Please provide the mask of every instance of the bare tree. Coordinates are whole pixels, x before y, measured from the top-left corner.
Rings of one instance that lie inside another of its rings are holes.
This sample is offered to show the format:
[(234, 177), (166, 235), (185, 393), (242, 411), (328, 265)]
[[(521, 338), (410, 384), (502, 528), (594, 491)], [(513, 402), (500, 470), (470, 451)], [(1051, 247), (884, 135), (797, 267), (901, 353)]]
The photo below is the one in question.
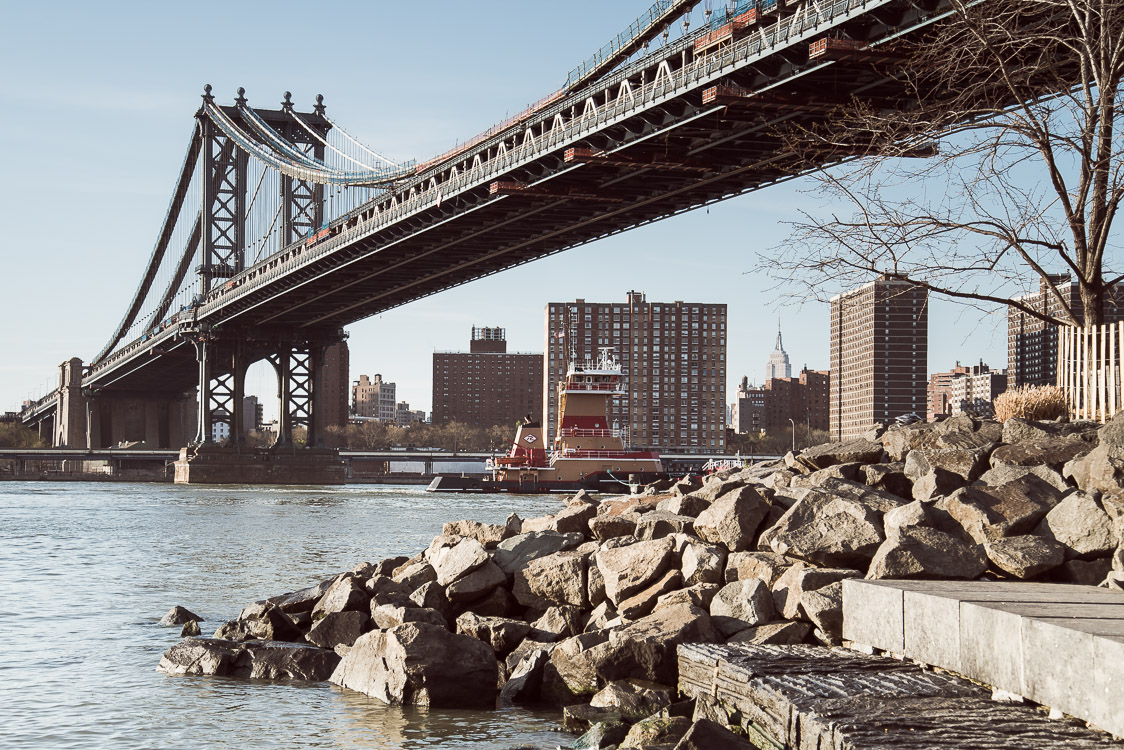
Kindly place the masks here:
[(1122, 279), (1119, 236), (1112, 228), (1124, 191), (1124, 142), (1119, 123), (1124, 72), (1124, 0), (951, 0), (951, 13), (924, 37), (894, 49), (902, 66), (893, 72), (903, 94), (891, 101), (856, 100), (839, 110), (828, 127), (791, 129), (781, 134), (799, 159), (834, 159), (843, 163), (818, 174), (814, 191), (824, 201), (823, 211), (805, 210), (782, 248), (769, 253), (760, 265), (773, 277), (820, 299), (883, 274), (971, 304), (1000, 303), (1044, 319), (1044, 312), (1018, 299), (1044, 281), (1059, 303), (1065, 323), (1078, 324), (1082, 316), (1056, 288), (1049, 274), (1068, 273), (1078, 284), (1086, 323), (1102, 323), (1106, 291)]

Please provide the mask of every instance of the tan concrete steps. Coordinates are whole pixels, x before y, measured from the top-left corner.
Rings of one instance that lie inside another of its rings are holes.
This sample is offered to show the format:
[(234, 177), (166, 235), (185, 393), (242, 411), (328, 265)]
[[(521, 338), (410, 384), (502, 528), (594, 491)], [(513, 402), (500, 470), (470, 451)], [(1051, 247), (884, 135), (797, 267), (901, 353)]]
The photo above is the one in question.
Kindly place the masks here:
[(960, 581), (884, 581), (850, 580), (843, 583), (843, 639), (955, 672), (1073, 716), (1115, 735), (1124, 737), (1124, 595), (1106, 589), (1068, 584)]

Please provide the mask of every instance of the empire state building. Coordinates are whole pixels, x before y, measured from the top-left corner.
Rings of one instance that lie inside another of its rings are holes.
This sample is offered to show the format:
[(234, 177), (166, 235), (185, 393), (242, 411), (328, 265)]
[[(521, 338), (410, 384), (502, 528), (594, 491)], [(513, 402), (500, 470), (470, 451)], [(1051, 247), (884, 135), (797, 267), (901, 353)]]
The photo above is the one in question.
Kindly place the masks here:
[(765, 376), (766, 382), (773, 378), (791, 378), (791, 366), (789, 356), (783, 349), (781, 331), (778, 323), (778, 332), (775, 349), (770, 355), (766, 367), (766, 372)]

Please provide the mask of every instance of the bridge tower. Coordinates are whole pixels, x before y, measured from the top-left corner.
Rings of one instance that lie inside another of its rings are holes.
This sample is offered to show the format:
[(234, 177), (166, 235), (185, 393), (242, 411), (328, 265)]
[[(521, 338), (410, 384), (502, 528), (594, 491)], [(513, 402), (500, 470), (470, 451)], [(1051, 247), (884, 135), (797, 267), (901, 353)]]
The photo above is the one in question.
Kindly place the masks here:
[[(346, 338), (342, 329), (245, 326), (230, 321), (214, 328), (203, 323), (184, 332), (195, 348), (198, 377), (198, 417), (195, 437), (176, 463), (176, 481), (194, 483), (264, 482), (269, 483), (341, 483), (345, 473), (336, 451), (324, 448), (324, 368), (326, 348)], [(249, 154), (212, 119), (205, 106), (196, 114), (202, 146), (203, 185), (199, 274), (202, 299), (223, 280), (239, 274), (246, 266), (246, 211), (254, 188), (247, 180)], [(246, 90), (239, 88), (235, 106), (219, 108), (224, 116), (247, 131), (270, 129), (269, 138), (284, 140), (282, 147), (323, 161), (325, 137), (332, 126), (324, 116), (323, 97), (318, 95), (314, 113), (301, 116), (304, 127), (295, 121), (290, 92), (285, 93), (281, 110), (244, 110)], [(267, 360), (277, 372), (280, 406), (277, 443), (269, 449), (253, 449), (246, 444), (243, 411), (246, 372), (253, 363)], [(325, 218), (323, 185), (297, 177), (281, 176), (280, 185), (282, 245), (287, 247), (319, 229)], [(223, 446), (212, 439), (217, 424), (226, 424), (230, 438)], [(299, 449), (293, 437), (298, 428), (306, 429), (307, 443)], [(214, 105), (209, 85), (202, 96), (208, 105)]]

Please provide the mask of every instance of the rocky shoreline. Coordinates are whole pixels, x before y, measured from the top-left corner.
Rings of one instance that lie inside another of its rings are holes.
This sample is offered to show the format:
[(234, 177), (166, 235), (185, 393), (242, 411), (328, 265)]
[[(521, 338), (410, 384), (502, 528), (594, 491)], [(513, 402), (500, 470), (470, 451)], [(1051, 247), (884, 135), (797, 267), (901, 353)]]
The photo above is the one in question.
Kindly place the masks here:
[(253, 603), (207, 638), (196, 637), (191, 612), (170, 612), (166, 624), (185, 624), (184, 639), (165, 653), (157, 669), (172, 674), (204, 674), (332, 682), (393, 704), (490, 708), (499, 703), (544, 703), (562, 709), (565, 728), (580, 735), (573, 748), (752, 747), (734, 724), (678, 696), (677, 647), (682, 644), (842, 644), (842, 580), (849, 578), (935, 578), (1056, 581), (1124, 589), (1124, 415), (1107, 424), (977, 420), (967, 417), (873, 430), (861, 439), (819, 446), (777, 461), (694, 480), (657, 484), (637, 496), (597, 498), (578, 492), (554, 515), (525, 520), (512, 515), (503, 526), (466, 520), (447, 523), (427, 549), (414, 555), (365, 564), (304, 589)]

